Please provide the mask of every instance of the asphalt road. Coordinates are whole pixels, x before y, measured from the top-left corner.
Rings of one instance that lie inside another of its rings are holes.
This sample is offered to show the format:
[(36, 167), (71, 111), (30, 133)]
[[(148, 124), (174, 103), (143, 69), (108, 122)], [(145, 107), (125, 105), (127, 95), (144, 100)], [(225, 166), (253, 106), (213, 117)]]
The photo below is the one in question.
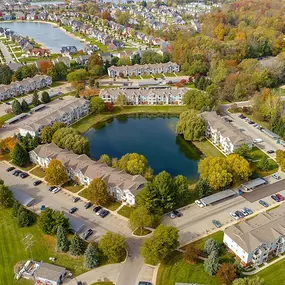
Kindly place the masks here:
[(254, 202), (269, 196), (273, 194), (275, 194), (285, 189), (285, 179), (284, 179), (272, 184), (271, 184), (259, 187), (253, 190), (251, 191), (253, 192), (247, 192), (242, 195), (244, 198), (250, 202)]
[(14, 62), (13, 58), (5, 44), (4, 45), (1, 41), (0, 43), (0, 48), (6, 61), (6, 63), (12, 63)]

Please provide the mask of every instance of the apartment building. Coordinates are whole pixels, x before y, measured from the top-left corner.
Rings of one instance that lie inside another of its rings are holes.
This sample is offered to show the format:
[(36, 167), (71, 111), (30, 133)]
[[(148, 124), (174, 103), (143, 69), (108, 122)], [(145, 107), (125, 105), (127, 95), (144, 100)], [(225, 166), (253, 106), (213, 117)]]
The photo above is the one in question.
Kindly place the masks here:
[(168, 105), (172, 104), (177, 105), (182, 105), (182, 99), (184, 95), (188, 90), (187, 88), (176, 88), (154, 89), (120, 89), (101, 89), (99, 96), (106, 102), (115, 103), (119, 95), (122, 94), (126, 97), (128, 105)]
[(46, 87), (51, 85), (52, 83), (52, 79), (50, 76), (44, 75), (35, 75), (34, 77), (30, 78), (26, 78), (21, 81), (19, 81), (13, 82), (8, 85), (5, 85), (1, 84), (0, 87), (0, 101), (1, 101), (14, 97), (29, 93), (37, 89), (45, 88)]
[(216, 145), (226, 154), (232, 153), (239, 147), (244, 144), (247, 144), (251, 149), (253, 142), (252, 138), (246, 135), (241, 131), (233, 126), (231, 123), (226, 121), (223, 117), (220, 116), (214, 111), (210, 112), (204, 112), (200, 115), (206, 122), (206, 131), (205, 135)]
[(34, 136), (39, 135), (43, 127), (51, 125), (56, 122), (64, 122), (67, 126), (85, 116), (90, 112), (90, 102), (82, 98), (76, 98), (72, 96), (67, 96), (58, 104), (56, 104), (47, 106), (46, 110), (38, 113), (36, 112), (30, 116), (32, 117), (24, 120), (19, 130), (20, 134), (24, 136), (28, 133)]
[(253, 218), (228, 227), (224, 232), (224, 236), (223, 241), (228, 248), (237, 256), (241, 259), (241, 265), (246, 266), (251, 265), (256, 266), (262, 264), (272, 258), (280, 255), (285, 252), (285, 204), (281, 204), (280, 207), (267, 212), (262, 213)]
[(106, 164), (97, 162), (92, 160), (85, 154), (81, 155), (74, 154), (73, 152), (65, 149), (62, 149), (53, 143), (50, 144), (40, 145), (29, 153), (30, 159), (33, 163), (37, 164), (44, 168), (46, 168), (52, 159), (56, 159), (62, 162), (70, 179), (77, 180), (82, 184), (89, 185), (93, 179), (100, 178), (107, 184), (111, 196), (122, 202), (125, 202), (131, 205), (135, 205), (135, 196), (143, 187), (146, 182), (145, 178), (140, 175), (135, 175), (133, 176), (119, 169), (110, 167)]
[(133, 76), (146, 75), (157, 74), (170, 73), (179, 72), (180, 68), (181, 67), (177, 64), (172, 62), (171, 62), (166, 63), (150, 64), (140, 65), (136, 64), (131, 66), (112, 66), (108, 68), (108, 75), (113, 78), (121, 75), (120, 74), (124, 75), (122, 76)]

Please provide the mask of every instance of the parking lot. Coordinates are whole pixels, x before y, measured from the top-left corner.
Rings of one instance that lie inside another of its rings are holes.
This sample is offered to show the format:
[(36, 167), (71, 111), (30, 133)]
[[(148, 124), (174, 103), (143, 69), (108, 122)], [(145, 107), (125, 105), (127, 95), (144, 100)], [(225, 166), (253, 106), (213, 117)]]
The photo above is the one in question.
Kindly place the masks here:
[(85, 203), (82, 199), (75, 203), (72, 202), (73, 194), (66, 191), (61, 191), (53, 195), (48, 189), (49, 187), (43, 183), (37, 186), (33, 186), (33, 182), (37, 180), (36, 178), (28, 177), (24, 179), (13, 176), (12, 172), (6, 172), (6, 169), (11, 166), (1, 161), (0, 166), (1, 179), (4, 179), (5, 183), (13, 192), (17, 192), (21, 191), (36, 199), (36, 204), (32, 206), (33, 210), (39, 213), (41, 205), (68, 213), (69, 209), (76, 206), (79, 210), (71, 216), (73, 216), (85, 220), (85, 225), (81, 232), (81, 234), (88, 229), (93, 229), (94, 233), (91, 236), (89, 240), (96, 240), (108, 231), (116, 232), (126, 236), (130, 236), (131, 232), (126, 221), (119, 216), (110, 213), (107, 217), (103, 218), (96, 215), (93, 211), (93, 206), (86, 210), (84, 207)]

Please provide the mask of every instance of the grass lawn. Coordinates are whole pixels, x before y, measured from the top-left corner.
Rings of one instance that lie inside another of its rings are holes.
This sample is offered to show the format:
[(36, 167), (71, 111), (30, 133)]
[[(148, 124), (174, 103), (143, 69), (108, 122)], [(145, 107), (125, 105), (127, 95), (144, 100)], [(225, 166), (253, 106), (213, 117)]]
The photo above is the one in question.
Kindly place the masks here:
[(285, 269), (284, 271), (285, 265), (285, 259), (283, 259), (278, 262), (275, 263), (264, 269), (258, 273), (256, 275), (260, 277), (264, 280), (265, 284), (268, 285), (284, 284), (285, 276)]
[(13, 163), (12, 161), (11, 164), (13, 164), (15, 167), (20, 169), (24, 171), (28, 171), (35, 167), (36, 165), (30, 162), (26, 165), (22, 167), (18, 166), (14, 164)]
[(151, 231), (151, 230), (143, 228), (139, 229), (138, 227), (133, 233), (134, 235), (139, 236), (144, 236), (152, 232)]
[(34, 242), (32, 249), (34, 260), (39, 261), (43, 260), (44, 261), (49, 262), (49, 257), (56, 257), (55, 264), (65, 267), (73, 272), (74, 275), (78, 275), (87, 271), (83, 267), (83, 257), (75, 258), (67, 254), (59, 254), (55, 252), (55, 239), (52, 237), (43, 235), (37, 225), (26, 228), (19, 228), (16, 221), (11, 214), (11, 210), (4, 209), (0, 209), (0, 221), (1, 225), (0, 230), (0, 277), (0, 285), (32, 284), (31, 282), (27, 282), (22, 279), (18, 281), (14, 280), (13, 266), (20, 261), (25, 261), (30, 258), (29, 254), (26, 250), (21, 240), (28, 234), (33, 234)]
[(43, 169), (39, 166), (37, 167), (30, 172), (32, 174), (40, 178), (44, 178), (45, 177), (45, 173)]
[(207, 140), (206, 139), (202, 141), (197, 141), (192, 143), (206, 156), (209, 157), (211, 156), (214, 157), (224, 157), (224, 154), (221, 152)]
[(112, 282), (108, 282), (102, 281), (104, 282), (97, 282), (90, 284), (93, 285), (116, 285)]
[(57, 81), (55, 82), (53, 82), (51, 86), (52, 87), (57, 87), (65, 84), (67, 82)]
[(91, 127), (100, 122), (105, 121), (117, 115), (124, 115), (140, 113), (167, 114), (179, 114), (187, 109), (185, 106), (171, 106), (167, 105), (169, 106), (133, 106), (115, 107), (112, 113), (104, 113), (96, 115), (92, 113), (87, 116), (79, 121), (73, 124), (72, 127), (77, 130), (81, 133), (83, 133), (89, 129)]
[(175, 285), (176, 282), (204, 284), (211, 285), (220, 285), (219, 280), (218, 282), (217, 277), (213, 276), (209, 276), (204, 270), (203, 262), (202, 261), (195, 264), (190, 264), (185, 261), (181, 252), (174, 251), (171, 256), (162, 261), (160, 266), (158, 270), (157, 280), (156, 285)]
[(69, 181), (62, 185), (62, 187), (69, 191), (73, 193), (77, 193), (78, 192), (84, 187), (83, 185), (79, 185), (74, 182), (75, 181), (70, 180)]
[(117, 213), (127, 218), (129, 218), (131, 214), (134, 210), (134, 208), (127, 206), (123, 206)]
[[(6, 121), (14, 117), (16, 115), (13, 113), (10, 113), (6, 114), (0, 117), (0, 127), (2, 127), (5, 122)], [(9, 108), (11, 107), (7, 105), (7, 108)]]

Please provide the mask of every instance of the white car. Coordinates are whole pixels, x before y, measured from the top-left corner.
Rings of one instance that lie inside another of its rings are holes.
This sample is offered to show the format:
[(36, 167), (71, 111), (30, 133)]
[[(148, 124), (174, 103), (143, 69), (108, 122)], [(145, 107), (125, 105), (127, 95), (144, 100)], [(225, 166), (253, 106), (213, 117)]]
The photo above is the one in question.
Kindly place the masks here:
[(239, 220), (239, 218), (235, 213), (231, 212), (230, 211), (230, 216), (236, 220)]
[(271, 174), (273, 175), (271, 176), (277, 180), (279, 180), (281, 178), (277, 173), (273, 173), (275, 174)]
[(200, 207), (203, 208), (201, 207), (206, 207), (206, 204), (200, 200), (195, 200), (195, 204)]
[(241, 211), (244, 216), (248, 216), (248, 212), (243, 209), (242, 210), (241, 208), (240, 213)]
[(52, 192), (54, 194), (58, 193), (61, 189), (60, 187), (56, 187)]

